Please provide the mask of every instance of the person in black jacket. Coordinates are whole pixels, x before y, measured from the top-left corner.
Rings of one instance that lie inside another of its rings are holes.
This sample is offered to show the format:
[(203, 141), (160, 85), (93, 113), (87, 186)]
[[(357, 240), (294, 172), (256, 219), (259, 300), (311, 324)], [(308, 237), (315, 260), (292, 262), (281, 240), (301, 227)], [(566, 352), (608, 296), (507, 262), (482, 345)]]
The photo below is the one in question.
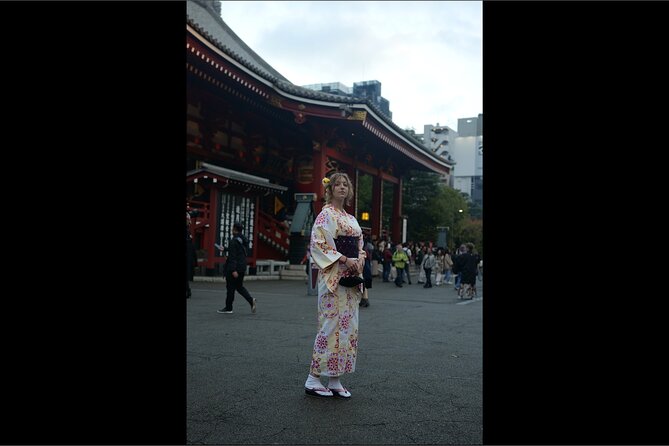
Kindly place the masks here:
[(464, 299), (473, 299), (476, 295), (476, 279), (480, 257), (476, 251), (473, 243), (470, 242), (465, 244), (466, 252), (458, 257), (456, 261), (461, 277), (461, 287), (458, 293), (459, 298)]
[(194, 268), (197, 263), (197, 258), (195, 249), (190, 231), (191, 221), (191, 217), (189, 211), (186, 214), (186, 298), (191, 298), (191, 292), (190, 283), (194, 278)]
[(243, 280), (247, 265), (246, 261), (248, 241), (242, 233), (243, 229), (243, 225), (236, 221), (233, 226), (233, 235), (228, 244), (228, 255), (225, 267), (226, 284), (227, 294), (225, 308), (216, 311), (219, 313), (229, 314), (233, 313), (233, 304), (235, 291), (239, 292), (246, 300), (250, 304), (252, 313), (256, 313), (256, 299), (251, 297), (250, 293), (243, 285)]

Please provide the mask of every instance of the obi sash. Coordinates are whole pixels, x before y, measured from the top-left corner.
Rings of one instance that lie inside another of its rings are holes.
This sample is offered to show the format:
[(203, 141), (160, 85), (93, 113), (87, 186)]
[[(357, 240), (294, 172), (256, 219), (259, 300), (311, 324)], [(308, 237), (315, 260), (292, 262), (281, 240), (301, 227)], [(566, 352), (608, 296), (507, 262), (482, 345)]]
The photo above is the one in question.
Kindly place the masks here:
[(334, 239), (336, 248), (337, 251), (342, 254), (348, 258), (352, 258), (357, 259), (359, 255), (358, 242), (359, 244), (359, 237), (353, 236), (340, 236)]

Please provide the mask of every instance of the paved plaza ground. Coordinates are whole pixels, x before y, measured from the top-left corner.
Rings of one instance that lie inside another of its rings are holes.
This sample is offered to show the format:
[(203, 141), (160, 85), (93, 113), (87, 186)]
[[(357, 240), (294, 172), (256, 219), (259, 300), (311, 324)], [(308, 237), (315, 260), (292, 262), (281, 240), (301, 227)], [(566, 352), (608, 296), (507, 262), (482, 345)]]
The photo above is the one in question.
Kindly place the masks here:
[(233, 314), (220, 314), (215, 311), (225, 305), (225, 283), (192, 282), (193, 297), (187, 301), (187, 443), (195, 444), (482, 444), (482, 307), (483, 284), (479, 281), (479, 297), (471, 301), (459, 301), (451, 284), (427, 289), (415, 282), (400, 288), (376, 278), (370, 291), (370, 307), (360, 309), (360, 340), (356, 372), (341, 378), (353, 395), (350, 400), (313, 398), (305, 395), (303, 387), (307, 375), (316, 329), (316, 296), (308, 295), (305, 282), (282, 280), (244, 282), (258, 302), (257, 314), (251, 314), (249, 306), (240, 295), (236, 295)]

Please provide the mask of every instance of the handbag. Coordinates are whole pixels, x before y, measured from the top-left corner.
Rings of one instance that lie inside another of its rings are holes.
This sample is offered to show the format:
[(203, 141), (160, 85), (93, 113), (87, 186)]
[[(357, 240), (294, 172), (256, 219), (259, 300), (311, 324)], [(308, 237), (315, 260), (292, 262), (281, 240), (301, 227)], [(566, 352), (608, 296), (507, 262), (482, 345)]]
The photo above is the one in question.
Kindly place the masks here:
[(345, 276), (340, 278), (339, 283), (341, 285), (345, 287), (354, 287), (359, 285), (362, 283), (364, 283), (364, 279), (358, 276)]

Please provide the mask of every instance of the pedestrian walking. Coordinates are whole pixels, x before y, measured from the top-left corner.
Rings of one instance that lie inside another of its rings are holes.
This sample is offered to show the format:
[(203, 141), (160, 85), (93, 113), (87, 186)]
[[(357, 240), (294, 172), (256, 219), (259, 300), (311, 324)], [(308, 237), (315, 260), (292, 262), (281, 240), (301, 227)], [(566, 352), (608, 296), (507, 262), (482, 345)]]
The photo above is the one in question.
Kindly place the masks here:
[(417, 283), (425, 283), (425, 273), (422, 267), (424, 257), (427, 252), (427, 246), (417, 248), (415, 253), (415, 257), (416, 267), (419, 272), (419, 277)]
[(379, 268), (382, 266), (383, 258), (382, 242), (379, 242), (375, 247), (375, 248), (372, 252), (372, 276), (375, 277), (379, 276), (380, 274)]
[(392, 256), (393, 265), (394, 265), (397, 271), (395, 282), (396, 286), (402, 287), (403, 279), (403, 274), (405, 270), (405, 266), (408, 265), (409, 259), (406, 253), (403, 249), (402, 243), (397, 243), (395, 247), (396, 249)]
[(403, 248), (408, 260), (406, 262), (404, 265), (404, 274), (406, 274), (406, 277), (409, 285), (411, 285), (412, 284), (410, 272), (410, 267), (411, 263), (412, 253), (411, 249), (407, 246), (408, 247)]
[[(304, 386), (306, 395), (321, 397), (332, 397), (351, 398), (351, 393), (340, 381), (341, 375), (355, 372), (358, 344), (358, 313), (363, 291), (361, 274), (365, 259), (362, 231), (355, 217), (344, 210), (344, 204), (349, 205), (354, 195), (352, 183), (346, 173), (337, 172), (323, 179), (325, 204), (316, 219), (312, 228), (310, 245), (312, 258), (319, 270), (318, 277), (318, 328), (314, 343), (309, 373)], [(319, 380), (321, 376), (329, 377), (327, 387)]]
[(251, 312), (256, 314), (256, 299), (252, 297), (248, 291), (243, 285), (243, 281), (247, 265), (247, 255), (248, 239), (242, 234), (243, 226), (240, 222), (233, 223), (233, 234), (228, 244), (228, 255), (225, 266), (226, 287), (227, 293), (225, 307), (217, 311), (218, 313), (229, 314), (233, 314), (233, 303), (235, 295), (235, 291), (239, 292), (251, 306)]
[(383, 269), (382, 278), (383, 276), (383, 282), (390, 282), (390, 278), (392, 266), (392, 259), (393, 253), (390, 247), (390, 243), (384, 246), (383, 253), (383, 261), (382, 265)]
[(476, 251), (473, 243), (469, 242), (465, 244), (465, 253), (458, 256), (456, 262), (461, 278), (461, 286), (458, 292), (459, 298), (466, 299), (473, 299), (476, 295), (476, 279), (480, 258)]
[(436, 264), (436, 260), (434, 255), (431, 249), (429, 249), (423, 258), (421, 267), (425, 271), (426, 283), (423, 288), (431, 288), (432, 286), (431, 277), (433, 268)]
[(443, 272), (444, 257), (442, 248), (437, 248), (437, 251), (435, 255), (435, 264), (434, 268), (435, 274), (435, 285), (440, 286), (442, 282), (443, 277), (442, 270)]
[(453, 260), (452, 271), (455, 276), (454, 290), (459, 291), (461, 287), (461, 281), (462, 277), (461, 273), (462, 265), (464, 259), (457, 260), (466, 252), (466, 248), (465, 244), (461, 244), (459, 248), (456, 251)]
[(446, 248), (444, 253), (443, 260), (443, 264), (444, 284), (454, 284), (451, 280), (452, 274), (453, 261), (450, 255), (448, 248)]

